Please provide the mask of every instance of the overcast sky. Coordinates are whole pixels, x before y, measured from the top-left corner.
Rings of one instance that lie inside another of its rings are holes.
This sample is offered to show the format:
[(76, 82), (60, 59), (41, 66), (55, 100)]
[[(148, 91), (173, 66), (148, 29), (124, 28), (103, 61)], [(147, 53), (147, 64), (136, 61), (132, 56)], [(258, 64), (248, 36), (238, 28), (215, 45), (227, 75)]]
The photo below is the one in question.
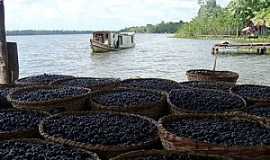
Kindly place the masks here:
[[(177, 21), (181, 20), (188, 21), (197, 14), (199, 7), (197, 3), (198, 0), (5, 0), (6, 14), (6, 29), (9, 30), (38, 29), (44, 29), (83, 30), (116, 30), (130, 26), (136, 26), (148, 24), (156, 24), (162, 21)], [(225, 6), (228, 4), (230, 0), (216, 0), (220, 5)]]

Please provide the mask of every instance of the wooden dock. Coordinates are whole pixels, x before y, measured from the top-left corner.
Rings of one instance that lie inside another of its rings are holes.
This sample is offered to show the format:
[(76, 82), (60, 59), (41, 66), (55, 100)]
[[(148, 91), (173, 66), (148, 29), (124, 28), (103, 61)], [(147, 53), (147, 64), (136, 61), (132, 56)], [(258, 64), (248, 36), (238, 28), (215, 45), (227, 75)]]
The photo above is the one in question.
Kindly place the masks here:
[(224, 42), (224, 43), (215, 44), (213, 48), (212, 49), (212, 54), (217, 54), (223, 51), (226, 51), (235, 50), (239, 52), (243, 51), (243, 50), (247, 53), (254, 53), (264, 55), (262, 54), (267, 54), (267, 52), (270, 48), (270, 43), (245, 43), (233, 44), (228, 42)]

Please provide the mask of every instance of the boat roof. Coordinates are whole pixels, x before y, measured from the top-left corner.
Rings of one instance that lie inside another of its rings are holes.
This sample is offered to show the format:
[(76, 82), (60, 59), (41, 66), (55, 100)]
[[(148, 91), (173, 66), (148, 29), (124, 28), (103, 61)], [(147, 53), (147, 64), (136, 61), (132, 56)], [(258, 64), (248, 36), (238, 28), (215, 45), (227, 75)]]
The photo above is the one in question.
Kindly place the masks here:
[(97, 31), (93, 32), (94, 34), (97, 33), (119, 33), (116, 31)]
[(123, 35), (129, 35), (130, 36), (135, 35), (135, 32), (121, 32), (118, 34)]
[(97, 31), (93, 32), (93, 34), (100, 33), (117, 33), (121, 35), (129, 35), (130, 36), (135, 35), (135, 32), (124, 32), (110, 31)]

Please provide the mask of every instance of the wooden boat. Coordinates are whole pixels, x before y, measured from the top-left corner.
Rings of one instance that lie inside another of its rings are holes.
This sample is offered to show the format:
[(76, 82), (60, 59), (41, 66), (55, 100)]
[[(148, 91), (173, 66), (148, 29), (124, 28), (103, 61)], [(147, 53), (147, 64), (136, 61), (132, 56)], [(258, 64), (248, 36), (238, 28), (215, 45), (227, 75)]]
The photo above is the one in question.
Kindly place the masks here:
[(93, 32), (93, 38), (90, 39), (91, 47), (94, 53), (95, 52), (105, 52), (116, 51), (124, 49), (131, 48), (135, 47), (135, 43), (134, 39), (135, 37), (135, 33), (129, 32), (119, 32), (103, 31)]

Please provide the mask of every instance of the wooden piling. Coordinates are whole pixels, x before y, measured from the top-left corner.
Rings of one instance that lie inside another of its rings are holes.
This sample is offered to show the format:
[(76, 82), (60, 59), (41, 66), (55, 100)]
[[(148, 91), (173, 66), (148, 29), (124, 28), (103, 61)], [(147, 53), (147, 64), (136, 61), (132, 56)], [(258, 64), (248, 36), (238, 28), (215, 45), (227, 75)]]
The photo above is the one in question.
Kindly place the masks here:
[(215, 55), (214, 66), (213, 67), (213, 71), (216, 71), (216, 67), (217, 63), (218, 55), (217, 53), (213, 54)]
[(8, 56), (6, 40), (5, 22), (4, 0), (0, 0), (0, 84), (9, 84), (10, 82), (10, 77), (8, 65)]
[(7, 42), (8, 58), (8, 64), (10, 75), (10, 82), (12, 83), (19, 78), (19, 69), (18, 54), (17, 43), (15, 42)]

